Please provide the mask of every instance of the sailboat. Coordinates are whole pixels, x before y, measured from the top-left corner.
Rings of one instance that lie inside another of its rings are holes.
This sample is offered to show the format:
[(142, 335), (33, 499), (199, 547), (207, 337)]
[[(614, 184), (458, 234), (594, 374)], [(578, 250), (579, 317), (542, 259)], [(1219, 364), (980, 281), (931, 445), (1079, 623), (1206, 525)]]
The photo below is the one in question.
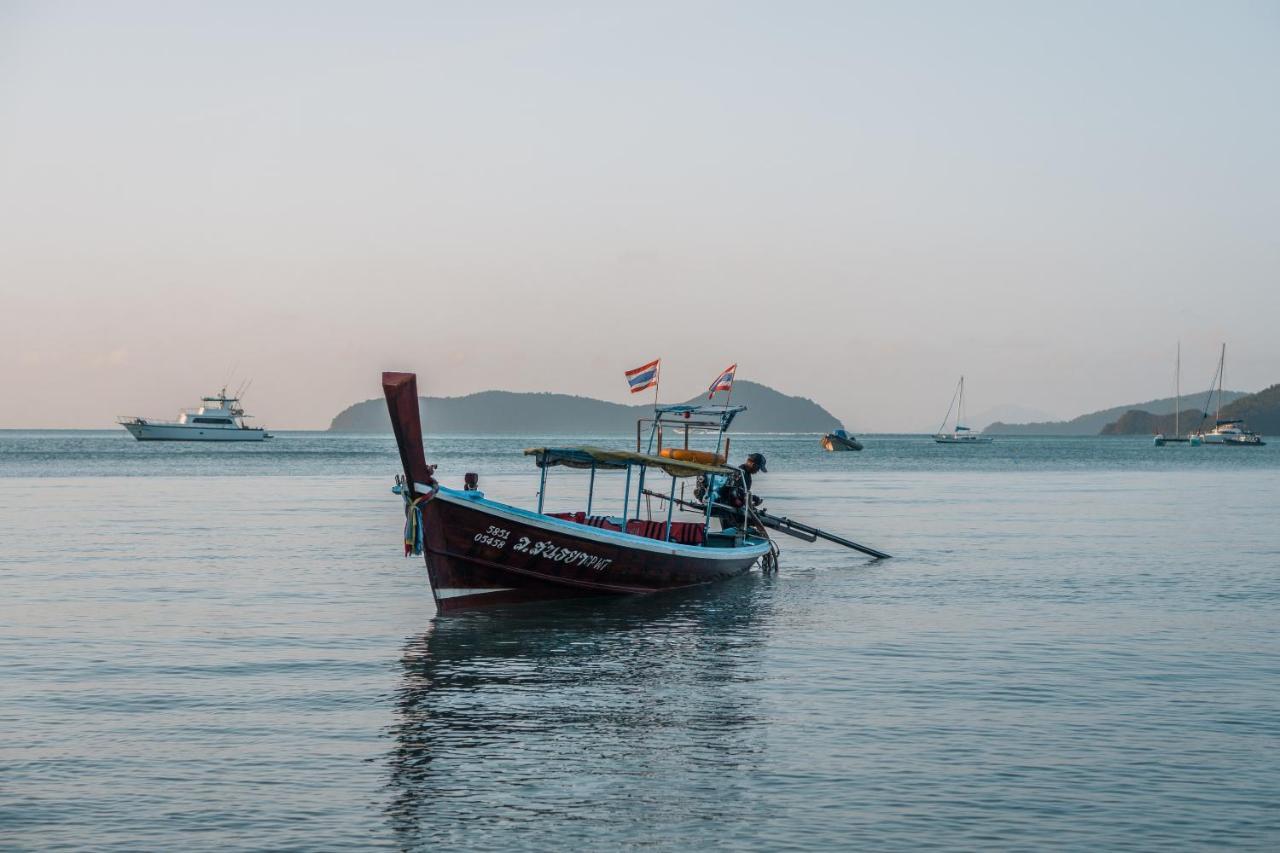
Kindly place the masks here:
[[(961, 375), (957, 388), (938, 433), (933, 436), (936, 443), (943, 444), (992, 444), (993, 438), (989, 436), (983, 436), (973, 433), (969, 427), (963, 425), (964, 415), (964, 377)], [(953, 409), (956, 413), (956, 420), (952, 432), (945, 432), (946, 424), (950, 420)]]
[(1175, 414), (1175, 429), (1173, 435), (1168, 437), (1161, 433), (1156, 435), (1153, 440), (1154, 446), (1163, 446), (1170, 443), (1190, 443), (1189, 437), (1182, 435), (1180, 431), (1180, 413), (1181, 409), (1180, 394), (1180, 340), (1177, 350), (1175, 373), (1175, 391), (1176, 395)]
[[(1222, 419), (1221, 414), (1222, 391), (1225, 360), (1225, 343), (1223, 343), (1220, 358), (1215, 377), (1217, 388), (1210, 391), (1210, 396), (1206, 401), (1201, 422), (1201, 428), (1189, 439), (1192, 446), (1207, 445), (1240, 446), (1265, 446), (1261, 436), (1247, 429), (1242, 418)], [(1216, 392), (1217, 400), (1214, 428), (1207, 432), (1203, 430), (1204, 419), (1208, 417), (1208, 405)]]

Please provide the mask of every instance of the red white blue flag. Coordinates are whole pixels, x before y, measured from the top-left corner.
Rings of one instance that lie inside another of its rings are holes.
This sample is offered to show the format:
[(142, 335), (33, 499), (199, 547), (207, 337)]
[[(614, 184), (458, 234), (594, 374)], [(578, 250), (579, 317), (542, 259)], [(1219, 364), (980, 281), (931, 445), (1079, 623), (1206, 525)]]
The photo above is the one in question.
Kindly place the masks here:
[(625, 372), (625, 376), (630, 388), (631, 393), (636, 393), (657, 385), (659, 372), (660, 358), (647, 364)]
[(708, 400), (712, 399), (717, 391), (731, 391), (731, 389), (737, 366), (735, 363), (722, 372), (712, 384), (709, 388)]

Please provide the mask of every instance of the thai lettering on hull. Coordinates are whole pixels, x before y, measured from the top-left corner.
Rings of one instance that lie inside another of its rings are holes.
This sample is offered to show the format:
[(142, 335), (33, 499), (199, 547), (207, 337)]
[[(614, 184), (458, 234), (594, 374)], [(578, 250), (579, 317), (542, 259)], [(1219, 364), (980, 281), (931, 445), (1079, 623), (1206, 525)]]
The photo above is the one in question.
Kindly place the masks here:
[[(558, 545), (551, 541), (545, 540), (535, 542), (525, 536), (521, 536), (511, 547), (511, 551), (570, 566), (585, 567), (601, 572), (612, 563), (614, 559), (601, 557), (582, 550)], [(498, 550), (505, 550), (510, 540), (510, 531), (501, 527), (490, 525), (484, 532), (478, 533), (473, 537), (473, 542)]]
[(581, 550), (557, 545), (553, 542), (544, 540), (535, 542), (523, 536), (513, 545), (512, 550), (521, 553), (525, 553), (545, 560), (594, 569), (600, 571), (608, 567), (614, 560), (600, 557)]

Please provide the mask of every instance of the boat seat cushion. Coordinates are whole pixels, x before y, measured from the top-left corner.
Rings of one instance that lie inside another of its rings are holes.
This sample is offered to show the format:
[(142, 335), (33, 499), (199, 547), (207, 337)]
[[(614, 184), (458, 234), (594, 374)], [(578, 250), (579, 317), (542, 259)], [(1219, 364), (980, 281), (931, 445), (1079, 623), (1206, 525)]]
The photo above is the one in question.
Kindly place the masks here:
[[(701, 523), (672, 521), (670, 541), (683, 544), (696, 545), (702, 545), (705, 530)], [(649, 520), (633, 519), (628, 522), (627, 533), (661, 541), (666, 540), (666, 528), (667, 524), (665, 520)]]
[[(548, 513), (550, 517), (596, 528), (617, 531), (622, 530), (617, 520), (611, 517), (598, 515), (588, 516), (583, 512), (570, 512)], [(705, 537), (705, 529), (702, 523), (673, 521), (671, 525), (671, 536), (670, 541), (690, 545), (702, 545)], [(666, 540), (666, 520), (652, 520), (630, 519), (627, 524), (627, 533), (661, 541)]]

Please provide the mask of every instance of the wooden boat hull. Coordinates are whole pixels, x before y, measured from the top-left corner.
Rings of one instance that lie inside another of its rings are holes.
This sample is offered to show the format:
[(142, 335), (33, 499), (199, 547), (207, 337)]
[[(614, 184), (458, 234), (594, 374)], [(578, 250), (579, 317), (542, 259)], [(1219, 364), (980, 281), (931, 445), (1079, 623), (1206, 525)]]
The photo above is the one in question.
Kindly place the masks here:
[(600, 595), (639, 594), (689, 587), (732, 578), (748, 571), (770, 548), (762, 541), (730, 549), (683, 545), (589, 527), (475, 497), (480, 494), (442, 489), (422, 507), (425, 546), (424, 557), (433, 594), (441, 612), (514, 602)]
[(390, 372), (383, 374), (383, 386), (405, 477), (401, 487), (421, 516), (420, 540), (415, 530), (410, 548), (420, 543), (433, 595), (441, 612), (514, 602), (600, 595), (640, 594), (693, 587), (742, 575), (774, 548), (769, 540), (752, 536), (743, 540), (719, 536), (701, 545), (667, 540), (668, 525), (638, 525), (648, 536), (593, 525), (612, 520), (581, 516), (574, 521), (485, 499), (482, 492), (444, 488), (434, 478), (434, 466), (427, 465), (422, 440), (415, 375)]

